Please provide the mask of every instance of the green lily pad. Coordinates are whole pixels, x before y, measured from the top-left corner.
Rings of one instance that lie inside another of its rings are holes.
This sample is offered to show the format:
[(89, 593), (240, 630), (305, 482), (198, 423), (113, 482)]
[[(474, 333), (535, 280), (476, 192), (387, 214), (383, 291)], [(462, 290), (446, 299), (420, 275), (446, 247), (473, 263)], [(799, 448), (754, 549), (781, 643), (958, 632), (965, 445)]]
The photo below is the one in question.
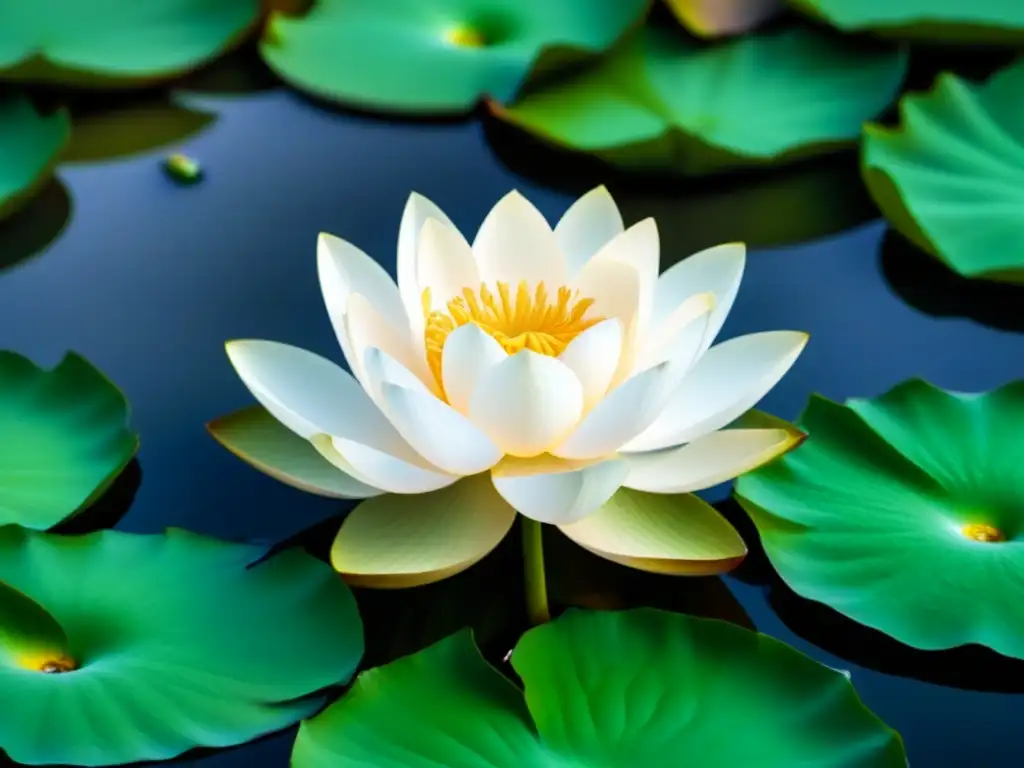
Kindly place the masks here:
[(313, 95), (359, 107), (409, 113), (456, 113), (468, 111), (485, 95), (504, 101), (512, 98), (531, 71), (542, 71), (606, 51), (628, 29), (643, 18), (650, 0), (521, 0), (515, 3), (481, 0), (319, 0), (308, 14), (297, 19), (278, 12), (270, 16), (260, 50), (267, 64), (287, 82)]
[(915, 378), (876, 398), (848, 400), (845, 406), (814, 395), (798, 423), (810, 434), (805, 444), (780, 460), (738, 479), (735, 494), (758, 528), (769, 559), (790, 589), (915, 648), (935, 651), (970, 644), (985, 645), (1006, 656), (1024, 658), (1024, 606), (1019, 597), (1024, 580), (1024, 482), (1020, 435), (1024, 427), (1024, 381), (1015, 382), (986, 394), (951, 394)]
[(870, 31), (881, 34), (911, 39), (928, 39), (949, 42), (980, 43), (1018, 43), (1024, 39), (1024, 5), (1017, 0), (908, 0), (789, 0), (791, 5), (846, 32)]
[(259, 19), (262, 0), (148, 0), (143, 3), (132, 0), (91, 0), (87, 4), (76, 0), (4, 0), (0, 7), (0, 76), (8, 80), (108, 86), (158, 81), (196, 69), (225, 50), (242, 41)]
[(198, 746), (220, 747), (238, 744), (285, 727), (317, 711), (325, 700), (322, 689), (349, 681), (363, 652), (361, 625), (352, 594), (327, 565), (293, 549), (251, 566), (263, 550), (259, 547), (223, 542), (175, 529), (160, 535), (136, 535), (108, 530), (71, 538), (9, 526), (0, 528), (0, 615), (5, 627), (0, 640), (0, 750), (19, 763), (96, 766), (172, 758)]
[(46, 185), (70, 136), (70, 117), (62, 110), (46, 116), (40, 115), (26, 98), (15, 96), (0, 99), (0, 220), (16, 212)]
[(650, 609), (617, 612), (568, 611), (555, 621), (526, 632), (513, 651), (510, 661), (525, 685), (525, 695), (482, 658), (467, 630), (447, 638), (421, 652), (361, 674), (347, 695), (301, 727), (292, 758), (292, 768), (436, 768), (517, 768), (521, 766), (617, 768), (756, 765), (760, 768), (789, 768), (795, 765), (827, 765), (833, 768), (883, 768), (907, 765), (901, 739), (863, 706), (847, 678), (771, 638), (721, 622)]
[(1019, 107), (1024, 87), (1024, 59), (979, 84), (970, 83), (950, 74), (941, 74), (930, 92), (906, 95), (901, 102), (901, 124), (893, 129), (875, 125), (866, 126), (862, 154), (862, 174), (874, 200), (892, 225), (906, 237), (964, 277), (1024, 283), (1024, 220), (1020, 213), (1024, 204), (1024, 116)]
[(672, 171), (692, 176), (737, 167), (787, 162), (801, 157), (831, 152), (857, 142), (863, 122), (879, 115), (895, 98), (907, 68), (905, 51), (865, 47), (808, 29), (790, 28), (746, 37), (710, 47), (653, 26), (627, 40), (603, 62), (532, 92), (507, 108), (491, 103), (492, 113), (557, 146), (594, 155), (613, 165), (648, 171)]
[(70, 352), (54, 370), (46, 371), (18, 354), (0, 351), (0, 468), (0, 525), (14, 524), (34, 529), (48, 529), (83, 510), (104, 492), (136, 454), (139, 437), (128, 428), (129, 406), (121, 391), (85, 359)]

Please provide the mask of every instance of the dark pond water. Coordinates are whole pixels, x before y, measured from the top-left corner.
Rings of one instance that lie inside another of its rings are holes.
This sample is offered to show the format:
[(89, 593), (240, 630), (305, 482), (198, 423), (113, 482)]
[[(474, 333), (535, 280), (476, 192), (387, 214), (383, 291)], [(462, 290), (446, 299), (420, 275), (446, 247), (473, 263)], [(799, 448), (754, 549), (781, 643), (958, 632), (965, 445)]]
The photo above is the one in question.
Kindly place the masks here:
[[(140, 486), (120, 528), (151, 533), (172, 524), (224, 537), (275, 542), (344, 511), (337, 504), (287, 488), (259, 474), (219, 448), (204, 430), (205, 421), (251, 402), (222, 352), (226, 338), (259, 337), (289, 342), (340, 360), (317, 285), (314, 255), (317, 232), (328, 231), (355, 242), (393, 272), (398, 219), (411, 189), (433, 198), (463, 228), (473, 232), (493, 202), (515, 186), (552, 218), (602, 176), (590, 169), (561, 165), (536, 153), (478, 121), (446, 124), (399, 124), (332, 112), (279, 89), (230, 95), (190, 92), (185, 103), (217, 114), (217, 121), (181, 145), (202, 162), (208, 177), (196, 187), (175, 187), (160, 172), (161, 151), (63, 168), (53, 186), (19, 223), (0, 229), (0, 345), (50, 366), (69, 348), (85, 354), (127, 392), (142, 439)], [(904, 378), (919, 374), (948, 389), (985, 390), (1024, 374), (1022, 293), (968, 286), (946, 275), (894, 238), (862, 199), (852, 157), (801, 169), (711, 185), (626, 187), (607, 177), (631, 220), (656, 214), (665, 242), (663, 265), (718, 241), (745, 239), (752, 245), (745, 282), (723, 334), (787, 328), (809, 330), (813, 340), (794, 369), (761, 405), (778, 416), (795, 417), (812, 390), (836, 399), (878, 394)], [(612, 606), (650, 602), (734, 619), (781, 639), (830, 666), (847, 669), (866, 704), (904, 735), (913, 768), (1024, 765), (1024, 701), (1022, 668), (976, 650), (926, 654), (905, 649), (787, 593), (775, 583), (755, 548), (738, 574), (721, 579), (651, 579), (590, 561), (567, 566), (553, 577), (556, 601)], [(374, 660), (406, 652), (467, 620), (493, 629), (493, 643), (508, 642), (501, 618), (518, 612), (514, 540), (491, 559), (446, 587), (408, 594), (364, 595)], [(201, 767), (286, 766), (294, 730), (237, 749), (181, 761)], [(18, 255), (52, 236), (66, 215), (66, 229), (35, 255), (13, 265)], [(552, 560), (557, 559), (560, 541), (548, 542)]]

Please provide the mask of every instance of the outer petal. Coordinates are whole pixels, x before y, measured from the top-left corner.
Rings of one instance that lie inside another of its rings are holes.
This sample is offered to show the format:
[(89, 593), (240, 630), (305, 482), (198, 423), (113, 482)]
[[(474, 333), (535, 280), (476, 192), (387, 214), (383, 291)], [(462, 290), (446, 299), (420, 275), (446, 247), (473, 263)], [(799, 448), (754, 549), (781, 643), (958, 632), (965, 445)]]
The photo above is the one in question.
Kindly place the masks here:
[(549, 455), (525, 460), (507, 458), (492, 470), (492, 477), (495, 488), (508, 503), (525, 516), (543, 523), (566, 524), (585, 517), (603, 504), (620, 488), (628, 470), (626, 464), (617, 458), (603, 458), (587, 462), (563, 461)]
[(372, 395), (376, 394), (370, 382), (365, 366), (366, 351), (372, 347), (380, 348), (411, 372), (429, 389), (436, 392), (437, 386), (427, 366), (423, 345), (413, 345), (408, 338), (394, 329), (368, 299), (359, 294), (354, 294), (350, 297), (346, 321), (350, 353), (349, 362), (357, 378)]
[(374, 399), (380, 401), (382, 394), (382, 387), (384, 383), (390, 383), (411, 389), (424, 392), (431, 392), (424, 383), (410, 371), (393, 357), (380, 348), (371, 346), (366, 349), (363, 358), (363, 364), (367, 380), (367, 389)]
[(382, 588), (405, 588), (435, 582), (459, 573), (476, 563), (497, 546), (514, 523), (516, 513), (494, 490), (486, 475), (466, 478), (445, 489), (415, 497), (387, 495), (360, 504), (344, 521), (332, 546), (331, 563), (351, 585)]
[(593, 407), (607, 392), (618, 366), (622, 349), (623, 337), (622, 322), (616, 318), (611, 318), (595, 325), (585, 331), (570, 342), (558, 359), (574, 372), (582, 385), (584, 400), (584, 412)]
[(277, 342), (258, 340), (240, 340), (226, 343), (229, 358), (236, 371), (255, 398), (277, 419), (295, 433), (307, 439), (317, 434), (334, 434), (357, 440), (368, 439), (382, 448), (395, 439), (404, 444), (383, 414), (349, 373), (329, 360), (302, 349)]
[(516, 286), (523, 279), (533, 286), (542, 280), (551, 288), (567, 284), (567, 271), (564, 257), (553, 232), (541, 213), (516, 190), (501, 199), (486, 216), (473, 243), (473, 251), (478, 263), (482, 280), (490, 284), (500, 280)]
[(649, 451), (682, 444), (723, 427), (750, 409), (770, 391), (793, 365), (807, 343), (808, 334), (789, 331), (774, 331), (737, 337), (712, 348), (702, 357), (671, 395), (667, 405), (653, 426), (621, 448), (626, 451)]
[(664, 363), (632, 377), (612, 391), (591, 410), (564, 441), (551, 450), (552, 454), (564, 459), (588, 459), (612, 453), (651, 424), (663, 408), (669, 389), (670, 363)]
[(329, 234), (320, 233), (317, 243), (317, 265), (320, 286), (329, 317), (344, 353), (351, 366), (352, 359), (345, 322), (350, 297), (354, 294), (361, 294), (388, 319), (398, 337), (404, 338), (407, 332), (408, 318), (396, 285), (384, 268), (362, 251), (348, 242)]
[(447, 399), (451, 406), (468, 415), (470, 398), (480, 377), (491, 368), (507, 359), (508, 355), (498, 342), (474, 323), (469, 323), (454, 330), (445, 341), (442, 353), (442, 378)]
[(544, 452), (564, 438), (581, 417), (583, 406), (583, 389), (575, 374), (558, 359), (523, 350), (492, 367), (481, 376), (470, 400), (470, 419), (511, 456), (535, 456)]
[(208, 430), (219, 443), (247, 463), (281, 482), (307, 492), (327, 497), (345, 499), (366, 498), (379, 495), (381, 490), (365, 484), (326, 461), (311, 444), (288, 429), (264, 408), (256, 405), (214, 420), (207, 425)]
[(654, 328), (665, 322), (676, 308), (689, 297), (697, 293), (710, 292), (715, 295), (716, 305), (707, 336), (705, 349), (713, 343), (732, 307), (742, 279), (746, 257), (746, 246), (742, 243), (730, 243), (703, 250), (686, 258), (665, 271), (657, 282), (651, 323)]
[(459, 231), (434, 219), (428, 219), (424, 224), (418, 243), (416, 273), (416, 283), (421, 295), (424, 289), (430, 289), (431, 309), (444, 310), (448, 301), (462, 293), (463, 288), (478, 289), (480, 281), (480, 275), (471, 247)]
[(434, 465), (451, 474), (472, 475), (489, 469), (501, 459), (504, 452), (465, 416), (428, 392), (410, 389), (390, 383), (383, 383), (382, 395), (386, 411), (393, 424), (414, 449)]
[(621, 455), (629, 465), (629, 475), (624, 484), (628, 488), (656, 493), (671, 494), (692, 492), (715, 486), (761, 466), (789, 450), (800, 442), (801, 437), (785, 429), (727, 429), (715, 432), (682, 446), (662, 451)]
[(421, 303), (421, 293), (417, 280), (417, 252), (418, 240), (425, 222), (431, 218), (455, 230), (455, 226), (443, 211), (428, 199), (416, 193), (411, 193), (404, 209), (399, 230), (397, 250), (397, 272), (399, 293), (405, 307), (413, 337), (422, 338), (425, 325)]
[(559, 527), (563, 533), (581, 546), (603, 558), (640, 570), (671, 575), (703, 575), (723, 573), (735, 568), (745, 557), (747, 550), (742, 538), (714, 508), (693, 495), (666, 497), (622, 488), (607, 503), (593, 514), (577, 522)]
[(620, 211), (606, 187), (601, 185), (582, 196), (569, 208), (555, 227), (554, 232), (565, 258), (570, 278), (577, 274), (588, 260), (610, 241), (623, 232), (624, 224)]
[(666, 361), (673, 361), (678, 375), (684, 375), (706, 350), (715, 306), (714, 294), (707, 292), (688, 297), (655, 331), (644, 339), (634, 362), (633, 374)]
[(432, 491), (454, 484), (460, 477), (429, 468), (424, 459), (417, 456), (416, 461), (407, 461), (392, 454), (361, 443), (327, 435), (316, 435), (311, 438), (311, 443), (324, 458), (339, 469), (364, 483), (374, 486), (390, 493), (407, 494), (418, 494)]

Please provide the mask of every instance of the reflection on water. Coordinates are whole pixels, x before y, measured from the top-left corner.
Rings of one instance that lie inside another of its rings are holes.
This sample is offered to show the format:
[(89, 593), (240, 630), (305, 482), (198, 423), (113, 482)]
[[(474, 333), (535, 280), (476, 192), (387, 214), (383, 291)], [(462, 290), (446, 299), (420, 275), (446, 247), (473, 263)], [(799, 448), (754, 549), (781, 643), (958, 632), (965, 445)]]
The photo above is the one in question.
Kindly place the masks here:
[(736, 173), (726, 177), (688, 179), (625, 175), (587, 157), (555, 149), (491, 117), (484, 118), (485, 133), (498, 158), (513, 173), (578, 197), (598, 184), (605, 184), (619, 203), (628, 224), (653, 215), (658, 221), (663, 253), (663, 268), (701, 249), (726, 242), (743, 241), (753, 248), (797, 243), (839, 232), (878, 216), (860, 181), (855, 153), (849, 152), (770, 171)]
[(879, 256), (883, 273), (895, 292), (906, 302), (922, 312), (937, 317), (965, 317), (994, 328), (1015, 331), (1024, 331), (1024, 286), (968, 279), (956, 274), (937, 259), (919, 249), (896, 232), (890, 230), (884, 239)]
[(63, 232), (71, 217), (72, 204), (68, 191), (59, 179), (53, 177), (38, 195), (12, 216), (0, 222), (0, 274), (19, 265), (44, 251)]
[[(755, 247), (723, 338), (771, 328), (808, 329), (812, 341), (792, 371), (760, 405), (769, 412), (793, 419), (814, 390), (836, 399), (877, 394), (903, 379), (919, 374), (948, 389), (984, 390), (1020, 376), (1024, 337), (953, 316), (938, 320), (909, 304), (881, 273), (877, 251), (885, 229), (879, 223), (849, 227), (871, 215), (847, 158), (780, 174), (689, 186), (628, 185), (613, 174), (562, 175), (550, 190), (533, 175), (510, 172), (476, 123), (428, 124), (392, 123), (323, 110), (285, 92), (259, 90), (244, 96), (189, 95), (186, 103), (217, 114), (217, 122), (186, 139), (181, 149), (211, 172), (202, 184), (179, 189), (159, 173), (160, 151), (109, 163), (71, 165), (60, 172), (75, 201), (75, 215), (63, 235), (34, 240), (46, 253), (0, 275), (0, 343), (46, 365), (71, 348), (85, 355), (126, 392), (141, 439), (146, 478), (120, 528), (144, 532), (177, 525), (219, 536), (272, 543), (325, 519), (316, 540), (322, 557), (345, 506), (285, 487), (255, 471), (219, 447), (203, 427), (208, 420), (252, 402), (224, 356), (223, 341), (244, 336), (280, 340), (341, 360), (320, 296), (315, 267), (316, 233), (330, 231), (359, 245), (393, 273), (398, 220), (409, 190), (418, 190), (445, 208), (459, 226), (472, 233), (495, 201), (516, 186), (553, 221), (569, 204), (571, 194), (603, 181), (622, 196), (631, 220), (656, 213), (670, 257), (719, 241), (747, 238)], [(777, 597), (767, 600), (765, 562), (758, 563), (756, 539), (736, 520), (752, 551), (737, 573), (724, 579), (652, 577), (593, 558), (554, 532), (546, 538), (556, 603), (622, 607), (641, 603), (723, 617), (778, 637), (833, 667), (853, 667), (853, 682), (868, 705), (905, 736), (913, 766), (998, 767), (1024, 764), (1024, 741), (1009, 735), (1019, 726), (1020, 698), (938, 686), (912, 679), (916, 662), (882, 648), (895, 665), (856, 656), (841, 643), (850, 628), (823, 620), (821, 637), (785, 617), (807, 642), (778, 618), (788, 612)], [(466, 622), (476, 625), (489, 656), (511, 647), (522, 602), (518, 536), (512, 534), (492, 557), (449, 582), (405, 592), (359, 592), (373, 646), (371, 660), (409, 652)], [(209, 768), (286, 766), (294, 730), (256, 744), (181, 763)], [(0, 226), (0, 259), (9, 259), (12, 227), (41, 232), (50, 206), (32, 204), (32, 212)], [(789, 190), (788, 175), (817, 169), (824, 175), (801, 194)], [(959, 684), (987, 687), (968, 671)], [(956, 656), (955, 664), (975, 664), (975, 658)]]

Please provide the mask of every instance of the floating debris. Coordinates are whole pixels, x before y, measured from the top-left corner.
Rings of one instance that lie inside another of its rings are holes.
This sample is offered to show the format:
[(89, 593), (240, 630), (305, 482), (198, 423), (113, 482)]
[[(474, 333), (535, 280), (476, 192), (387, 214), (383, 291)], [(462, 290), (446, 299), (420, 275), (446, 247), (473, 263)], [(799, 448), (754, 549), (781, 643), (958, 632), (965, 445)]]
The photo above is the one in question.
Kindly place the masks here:
[(164, 161), (164, 171), (173, 179), (181, 183), (190, 184), (199, 181), (203, 175), (202, 169), (198, 161), (186, 155), (179, 153), (175, 153), (168, 156)]

